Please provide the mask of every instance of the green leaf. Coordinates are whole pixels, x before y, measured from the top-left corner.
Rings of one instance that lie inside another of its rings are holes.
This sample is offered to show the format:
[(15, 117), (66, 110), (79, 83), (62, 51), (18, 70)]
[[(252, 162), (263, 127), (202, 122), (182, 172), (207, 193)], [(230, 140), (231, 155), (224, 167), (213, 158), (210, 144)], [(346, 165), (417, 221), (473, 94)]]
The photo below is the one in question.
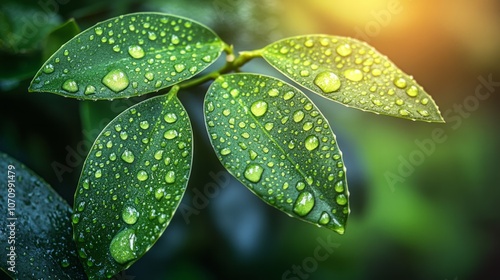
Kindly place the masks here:
[(105, 127), (94, 143), (84, 164), (75, 197), (73, 221), (74, 233), (79, 255), (89, 278), (98, 279), (109, 277), (129, 267), (150, 249), (166, 228), (179, 204), (187, 185), (192, 163), (192, 132), (188, 115), (173, 90), (167, 95), (162, 95), (148, 99), (131, 107), (120, 114)]
[(306, 95), (296, 88), (275, 78), (251, 74), (232, 74), (220, 76), (210, 87), (205, 99), (205, 118), (212, 145), (218, 157), (227, 170), (254, 193), (267, 203), (296, 218), (331, 229), (343, 235), (349, 210), (348, 203), (348, 193), (344, 166), (335, 136), (326, 119)]
[(10, 277), (18, 279), (85, 279), (85, 275), (76, 253), (76, 247), (72, 237), (71, 217), (72, 209), (47, 183), (24, 165), (5, 154), (0, 153), (0, 170), (5, 174), (0, 182), (3, 201), (0, 205), (0, 212), (5, 216), (1, 217), (4, 222), (0, 228), (0, 238), (3, 250), (0, 256), (0, 266)]
[(82, 99), (114, 99), (141, 95), (166, 88), (196, 75), (215, 61), (220, 55), (225, 45), (216, 34), (205, 26), (186, 18), (157, 13), (135, 13), (121, 16), (104, 21), (82, 32), (60, 48), (40, 69), (33, 80), (29, 90), (55, 93), (60, 95)]
[(308, 89), (326, 98), (354, 108), (385, 115), (415, 120), (431, 122), (444, 122), (437, 106), (429, 94), (410, 76), (404, 73), (392, 62), (386, 57), (367, 44), (351, 38), (325, 35), (309, 35), (289, 38), (278, 41), (267, 46), (263, 50), (262, 55), (270, 64), (291, 79)]

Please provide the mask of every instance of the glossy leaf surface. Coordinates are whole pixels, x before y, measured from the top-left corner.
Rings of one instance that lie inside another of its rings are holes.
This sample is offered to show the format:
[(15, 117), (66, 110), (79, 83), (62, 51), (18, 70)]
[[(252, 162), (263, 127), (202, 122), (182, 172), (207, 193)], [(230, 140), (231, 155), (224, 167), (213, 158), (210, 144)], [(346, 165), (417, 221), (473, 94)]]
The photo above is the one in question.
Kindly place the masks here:
[(439, 109), (431, 97), (413, 78), (402, 71), (386, 57), (367, 44), (352, 38), (324, 35), (308, 35), (284, 39), (269, 45), (263, 49), (262, 55), (270, 64), (294, 81), (308, 89), (326, 98), (354, 108), (375, 113), (414, 120), (433, 122), (443, 122)]
[(41, 68), (31, 83), (30, 91), (48, 92), (81, 99), (114, 99), (141, 95), (168, 87), (194, 76), (215, 61), (220, 55), (225, 45), (210, 29), (192, 20), (171, 15), (155, 13), (135, 13), (121, 16), (104, 21), (82, 32), (60, 48)]
[(88, 276), (92, 279), (100, 279), (111, 276), (127, 268), (149, 250), (167, 227), (185, 191), (192, 164), (192, 130), (187, 114), (174, 92), (165, 95), (150, 98), (127, 109), (110, 122), (96, 139), (85, 162), (75, 196), (74, 213), (73, 217), (74, 237), (77, 243), (78, 252)]
[(4, 173), (4, 177), (0, 184), (3, 201), (0, 205), (0, 210), (4, 215), (2, 226), (0, 230), (0, 239), (2, 243), (2, 252), (0, 256), (1, 263), (0, 268), (10, 276), (16, 279), (85, 279), (85, 274), (76, 253), (76, 247), (72, 237), (71, 217), (72, 209), (46, 182), (23, 164), (0, 152), (0, 167)]
[(275, 78), (251, 74), (231, 74), (221, 76), (211, 85), (205, 99), (205, 118), (212, 145), (218, 157), (227, 170), (254, 193), (269, 204), (292, 216), (314, 224), (326, 227), (342, 234), (349, 211), (348, 204), (348, 193), (344, 166), (341, 153), (337, 145), (335, 137), (328, 122), (306, 95), (296, 88)]

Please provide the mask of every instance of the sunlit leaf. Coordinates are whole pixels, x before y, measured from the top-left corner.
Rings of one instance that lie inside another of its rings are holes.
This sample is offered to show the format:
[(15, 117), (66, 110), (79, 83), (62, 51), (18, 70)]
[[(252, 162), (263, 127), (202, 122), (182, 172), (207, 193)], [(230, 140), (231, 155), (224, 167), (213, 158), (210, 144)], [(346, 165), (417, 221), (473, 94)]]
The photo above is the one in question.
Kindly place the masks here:
[(0, 268), (10, 276), (16, 279), (85, 279), (84, 272), (76, 253), (76, 248), (72, 238), (71, 218), (72, 210), (68, 204), (44, 181), (24, 165), (0, 152), (0, 168), (4, 173), (4, 177), (0, 182), (3, 200), (0, 204), (0, 211), (4, 214), (0, 235), (2, 242), (2, 248)]
[(348, 205), (348, 194), (344, 164), (334, 135), (328, 122), (307, 96), (299, 90), (275, 78), (251, 74), (233, 74), (220, 76), (210, 87), (205, 99), (205, 118), (212, 145), (219, 159), (228, 171), (264, 201), (290, 215), (314, 224), (326, 227), (343, 234), (349, 210)]
[(194, 76), (214, 62), (220, 55), (225, 45), (214, 32), (202, 25), (189, 19), (158, 13), (135, 13), (121, 16), (104, 21), (82, 32), (60, 48), (41, 68), (31, 83), (30, 91), (48, 92), (81, 99), (114, 99), (141, 95), (168, 87)]
[(348, 106), (370, 112), (414, 120), (433, 122), (443, 122), (439, 109), (431, 97), (414, 79), (403, 72), (386, 57), (367, 44), (351, 38), (325, 35), (309, 35), (289, 38), (273, 43), (264, 48), (262, 55), (269, 63), (291, 79), (308, 89), (328, 99), (333, 100)]
[(167, 227), (184, 194), (191, 168), (192, 158), (192, 132), (187, 113), (178, 99), (174, 91), (166, 95), (150, 98), (127, 109), (110, 122), (96, 139), (85, 162), (75, 196), (73, 222), (75, 238), (79, 255), (89, 278), (101, 279), (112, 276), (130, 266), (149, 250)]

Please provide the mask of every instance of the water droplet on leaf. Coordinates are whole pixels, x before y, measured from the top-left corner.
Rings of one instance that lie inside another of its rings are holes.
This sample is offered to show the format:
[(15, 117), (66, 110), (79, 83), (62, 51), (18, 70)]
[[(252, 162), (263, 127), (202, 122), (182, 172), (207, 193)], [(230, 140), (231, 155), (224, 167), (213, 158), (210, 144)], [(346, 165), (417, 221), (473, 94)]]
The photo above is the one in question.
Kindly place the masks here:
[(67, 80), (63, 83), (62, 88), (63, 89), (68, 92), (73, 93), (77, 92), (79, 88), (75, 80), (70, 79), (68, 80)]
[(319, 147), (319, 141), (317, 137), (313, 135), (310, 136), (308, 136), (305, 140), (305, 146), (307, 150), (311, 151)]
[(307, 192), (304, 192), (300, 193), (294, 205), (293, 210), (296, 214), (300, 216), (304, 216), (306, 215), (311, 211), (315, 204), (315, 201), (314, 197), (311, 193), (306, 191)]
[(341, 86), (341, 82), (337, 75), (336, 74), (332, 72), (326, 71), (327, 72), (322, 72), (317, 75), (314, 81), (314, 84), (320, 88), (324, 93), (330, 93), (339, 90), (340, 86)]
[(130, 151), (129, 150), (125, 150), (122, 154), (121, 156), (122, 160), (123, 160), (128, 163), (133, 163), (135, 158), (134, 154)]
[(141, 46), (135, 45), (131, 45), (133, 46), (129, 46), (128, 51), (129, 55), (132, 57), (136, 59), (139, 59), (145, 56), (145, 54), (144, 50)]
[(336, 52), (340, 55), (344, 57), (349, 56), (352, 52), (352, 50), (349, 44), (341, 44), (336, 48)]
[(136, 223), (138, 219), (139, 215), (139, 213), (134, 207), (128, 206), (124, 208), (122, 212), (122, 218), (124, 222), (130, 225), (132, 225)]
[(148, 179), (148, 175), (146, 171), (142, 170), (140, 170), (137, 174), (137, 179), (140, 181), (144, 181)]
[(259, 100), (259, 101), (254, 102), (251, 106), (251, 111), (254, 116), (258, 117), (262, 116), (267, 112), (268, 104), (264, 101)]
[(129, 79), (125, 72), (119, 69), (115, 69), (106, 74), (102, 80), (102, 83), (110, 89), (115, 92), (119, 92), (123, 90), (128, 87), (129, 83)]
[(249, 164), (246, 168), (244, 172), (244, 177), (251, 182), (256, 183), (260, 181), (264, 170), (260, 165), (256, 164)]
[(111, 255), (115, 261), (121, 264), (124, 264), (137, 258), (136, 247), (135, 245), (136, 239), (135, 231), (132, 229), (126, 229), (121, 231), (117, 234), (115, 236), (112, 240), (109, 248)]
[(348, 70), (344, 71), (344, 75), (347, 79), (352, 81), (357, 82), (361, 81), (363, 78), (363, 73), (361, 70), (357, 69), (346, 69)]

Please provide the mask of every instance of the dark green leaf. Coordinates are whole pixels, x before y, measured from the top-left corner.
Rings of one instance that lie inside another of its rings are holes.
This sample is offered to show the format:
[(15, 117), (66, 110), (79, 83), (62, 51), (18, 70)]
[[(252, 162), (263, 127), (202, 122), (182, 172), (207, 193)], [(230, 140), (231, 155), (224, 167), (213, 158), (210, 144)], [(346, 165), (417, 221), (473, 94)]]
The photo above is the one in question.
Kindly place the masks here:
[(192, 132), (188, 115), (174, 92), (168, 94), (151, 98), (135, 105), (121, 113), (105, 127), (94, 143), (84, 165), (75, 196), (74, 213), (73, 217), (74, 237), (77, 242), (78, 251), (88, 277), (92, 279), (100, 279), (111, 276), (129, 267), (150, 249), (166, 228), (180, 202), (186, 187), (192, 164)]
[(42, 91), (82, 99), (112, 99), (136, 96), (166, 88), (196, 75), (215, 61), (220, 55), (225, 45), (215, 33), (206, 27), (189, 19), (158, 13), (136, 13), (113, 18), (97, 24), (81, 33), (60, 48), (41, 68), (31, 83), (30, 91)]
[(299, 90), (275, 78), (250, 74), (233, 74), (220, 76), (210, 87), (205, 99), (205, 118), (212, 145), (219, 159), (228, 171), (264, 201), (290, 215), (314, 224), (326, 227), (343, 234), (349, 210), (348, 205), (348, 193), (344, 166), (336, 140), (328, 122), (308, 97)]
[(0, 212), (4, 215), (0, 235), (3, 250), (0, 256), (1, 263), (0, 268), (10, 276), (17, 279), (85, 279), (85, 275), (76, 253), (76, 248), (72, 238), (71, 216), (72, 210), (68, 204), (45, 182), (24, 165), (0, 152), (0, 169), (4, 175), (0, 182), (3, 201), (0, 205)]
[(326, 98), (354, 108), (375, 113), (414, 120), (433, 122), (444, 122), (437, 106), (429, 94), (410, 76), (404, 73), (387, 58), (367, 44), (351, 38), (325, 35), (309, 35), (289, 38), (273, 43), (264, 48), (262, 55), (271, 65), (279, 70), (291, 79), (308, 89)]

